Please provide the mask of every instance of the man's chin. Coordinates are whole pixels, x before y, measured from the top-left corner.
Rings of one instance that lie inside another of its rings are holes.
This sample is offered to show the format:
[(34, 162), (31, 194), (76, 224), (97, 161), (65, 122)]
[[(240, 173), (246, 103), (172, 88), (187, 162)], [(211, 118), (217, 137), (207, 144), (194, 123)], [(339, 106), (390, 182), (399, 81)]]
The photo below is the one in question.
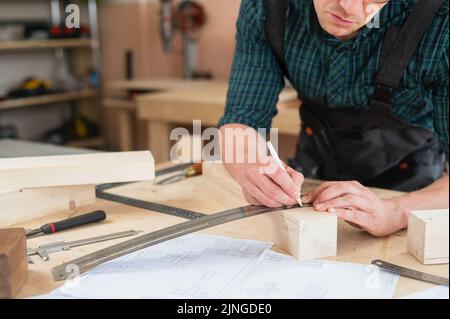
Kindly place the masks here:
[(327, 33), (339, 39), (349, 39), (355, 36), (357, 32), (357, 30), (354, 30), (350, 28), (346, 28), (333, 26), (327, 26), (327, 28), (325, 30)]

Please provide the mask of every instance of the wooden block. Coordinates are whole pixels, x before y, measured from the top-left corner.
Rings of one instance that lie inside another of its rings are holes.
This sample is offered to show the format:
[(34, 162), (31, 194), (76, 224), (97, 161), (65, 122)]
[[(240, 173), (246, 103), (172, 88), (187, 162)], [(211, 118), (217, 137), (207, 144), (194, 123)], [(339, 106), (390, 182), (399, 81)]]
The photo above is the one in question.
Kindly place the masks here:
[(13, 298), (21, 289), (26, 279), (28, 271), (27, 246), (25, 232), (24, 228), (16, 228), (12, 229), (0, 229), (0, 298)]
[[(253, 217), (249, 219), (249, 223), (259, 231), (260, 231), (270, 240), (294, 257), (298, 259), (309, 259), (335, 256), (337, 252), (337, 233), (338, 225), (336, 216), (328, 213), (320, 213), (311, 208), (300, 208), (298, 209), (276, 212)], [(211, 191), (211, 196), (219, 196), (226, 199), (231, 205), (236, 207), (247, 204), (243, 197), (240, 185), (232, 178), (221, 163), (203, 163), (203, 175), (205, 182), (209, 183)], [(319, 184), (315, 183), (313, 185), (317, 186)]]
[(19, 223), (36, 218), (56, 213), (74, 210), (83, 206), (95, 203), (96, 198), (94, 185), (81, 185), (77, 186), (70, 186), (26, 189), (19, 191), (11, 191), (0, 194), (0, 227), (3, 227)]
[(140, 152), (104, 153), (99, 153), (76, 155), (67, 155), (43, 157), (10, 158), (4, 159), (0, 159), (0, 190), (11, 189), (16, 190), (28, 188), (80, 185), (90, 185), (119, 182), (153, 180), (155, 172), (153, 155), (148, 151)]
[(337, 253), (337, 235), (338, 223), (337, 216), (327, 213), (317, 212), (310, 208), (300, 208), (298, 209), (276, 212), (258, 216), (251, 218), (251, 222), (259, 230), (269, 237), (271, 241), (278, 245), (292, 256), (300, 260), (335, 256)]
[(416, 211), (411, 212), (409, 216), (407, 236), (407, 248), (409, 253), (411, 254), (424, 264), (440, 264), (449, 262), (449, 209), (444, 209), (442, 210)]

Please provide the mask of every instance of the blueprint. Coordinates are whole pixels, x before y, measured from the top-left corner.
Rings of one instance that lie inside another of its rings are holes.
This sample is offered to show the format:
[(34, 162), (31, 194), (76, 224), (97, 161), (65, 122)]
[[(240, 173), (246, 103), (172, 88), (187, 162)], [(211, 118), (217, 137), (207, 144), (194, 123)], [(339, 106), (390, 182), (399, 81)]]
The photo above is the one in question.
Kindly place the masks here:
[(398, 275), (382, 271), (378, 267), (364, 265), (332, 262), (317, 260), (298, 261), (291, 257), (268, 250), (261, 261), (242, 279), (222, 297), (229, 298), (262, 298), (266, 299), (281, 298), (310, 299), (368, 299), (391, 298), (397, 285)]
[(197, 298), (217, 298), (232, 283), (246, 273), (248, 268), (252, 267), (272, 244), (258, 241), (232, 239), (226, 237), (191, 234), (141, 250), (108, 262), (81, 276), (74, 282), (67, 284), (54, 293), (64, 296), (84, 298), (169, 298), (174, 299)]
[(191, 234), (179, 238), (155, 245), (105, 263), (71, 281), (65, 283), (62, 287), (47, 295), (40, 296), (37, 298), (117, 298), (122, 299), (133, 298), (204, 299), (221, 298), (304, 298), (308, 299), (323, 298), (392, 298), (399, 276), (381, 270), (376, 266), (344, 263), (316, 260), (298, 261), (291, 257), (270, 251), (271, 243), (249, 240), (241, 240), (224, 237), (198, 234)]

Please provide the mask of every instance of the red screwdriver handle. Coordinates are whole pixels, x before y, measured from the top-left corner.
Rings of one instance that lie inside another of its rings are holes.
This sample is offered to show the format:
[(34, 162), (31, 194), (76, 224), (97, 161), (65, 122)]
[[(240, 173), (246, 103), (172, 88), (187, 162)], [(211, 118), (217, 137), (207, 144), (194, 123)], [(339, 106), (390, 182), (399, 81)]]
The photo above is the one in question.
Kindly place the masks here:
[(60, 231), (72, 228), (79, 226), (97, 222), (101, 221), (106, 219), (106, 213), (100, 210), (90, 213), (74, 217), (64, 220), (52, 223), (46, 224), (39, 228), (46, 234), (51, 234)]

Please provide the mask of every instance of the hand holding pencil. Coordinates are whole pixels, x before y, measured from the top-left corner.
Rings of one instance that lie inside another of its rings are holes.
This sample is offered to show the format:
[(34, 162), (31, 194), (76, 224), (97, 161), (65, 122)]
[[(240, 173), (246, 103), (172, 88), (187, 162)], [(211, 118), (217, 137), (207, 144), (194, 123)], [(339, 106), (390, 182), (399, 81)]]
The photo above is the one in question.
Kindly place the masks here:
[[(303, 175), (299, 172), (281, 162), (277, 155), (267, 157), (268, 162), (260, 163), (248, 163), (237, 167), (235, 173), (235, 177), (242, 187), (243, 193), (248, 203), (254, 205), (260, 205), (268, 207), (276, 207), (289, 206), (301, 204), (300, 195), (300, 189), (303, 183), (304, 179)], [(274, 155), (277, 153), (272, 151)]]

